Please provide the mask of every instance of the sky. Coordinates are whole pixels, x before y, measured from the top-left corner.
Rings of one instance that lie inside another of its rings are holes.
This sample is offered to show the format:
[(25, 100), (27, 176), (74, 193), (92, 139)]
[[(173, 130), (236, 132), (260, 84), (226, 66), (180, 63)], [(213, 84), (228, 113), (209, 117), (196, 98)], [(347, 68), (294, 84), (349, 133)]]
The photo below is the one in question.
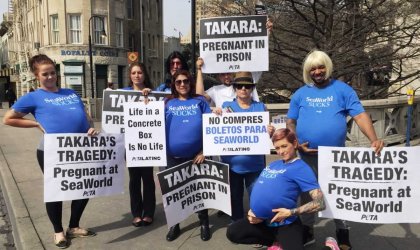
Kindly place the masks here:
[[(3, 13), (5, 13), (7, 11), (8, 7), (8, 0), (0, 0), (0, 24), (3, 20)], [(175, 0), (171, 0), (173, 1)]]
[[(191, 23), (191, 5), (190, 0), (163, 0), (163, 15), (164, 35), (169, 36), (173, 36), (178, 37), (180, 31), (183, 36), (187, 35), (190, 31)], [(1, 1), (7, 1), (5, 0), (0, 0)]]

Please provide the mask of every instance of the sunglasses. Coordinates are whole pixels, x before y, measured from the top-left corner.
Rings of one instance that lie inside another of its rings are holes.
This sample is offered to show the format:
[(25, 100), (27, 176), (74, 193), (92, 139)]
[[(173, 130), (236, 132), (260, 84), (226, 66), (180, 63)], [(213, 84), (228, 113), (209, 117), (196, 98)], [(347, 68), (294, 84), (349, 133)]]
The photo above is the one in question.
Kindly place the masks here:
[(188, 79), (184, 79), (182, 80), (175, 80), (175, 84), (177, 85), (181, 85), (181, 83), (184, 83), (185, 85), (190, 84), (190, 80)]
[(234, 84), (234, 88), (238, 89), (242, 89), (244, 86), (246, 90), (247, 88), (248, 90), (253, 88), (255, 86), (252, 84)]

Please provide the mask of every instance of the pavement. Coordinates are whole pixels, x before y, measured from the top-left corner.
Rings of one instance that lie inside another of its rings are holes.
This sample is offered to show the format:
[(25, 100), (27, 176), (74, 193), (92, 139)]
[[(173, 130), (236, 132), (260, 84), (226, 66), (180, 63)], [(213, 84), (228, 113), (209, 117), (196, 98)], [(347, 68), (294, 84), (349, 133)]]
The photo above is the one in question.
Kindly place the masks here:
[[(167, 242), (165, 238), (167, 231), (167, 227), (162, 204), (160, 189), (156, 178), (156, 187), (157, 204), (154, 224), (148, 227), (134, 228), (131, 224), (132, 219), (129, 208), (128, 181), (128, 173), (126, 173), (125, 194), (91, 199), (88, 204), (81, 221), (81, 226), (90, 228), (99, 234), (94, 238), (72, 239), (70, 249), (210, 249), (255, 249), (251, 246), (236, 245), (229, 242), (225, 235), (229, 220), (227, 216), (217, 218), (215, 210), (210, 210), (210, 224), (213, 235), (211, 240), (205, 242), (201, 241), (198, 220), (195, 215), (190, 216), (187, 220), (181, 223), (181, 236), (173, 242)], [(53, 243), (53, 228), (47, 216), (43, 199), (43, 177), (35, 156), (36, 150), (41, 134), (37, 129), (25, 129), (6, 126), (0, 122), (0, 181), (13, 229), (16, 249), (57, 249)], [(383, 250), (400, 249), (420, 249), (420, 224), (372, 224), (350, 223), (351, 229), (351, 239), (354, 249), (379, 249)], [(319, 218), (315, 227), (316, 244), (305, 249), (312, 250), (321, 248), (327, 236), (335, 236), (334, 229), (334, 224), (332, 220)], [(64, 202), (63, 211), (63, 226), (68, 225), (70, 202)], [(0, 109), (1, 120), (6, 110)], [(273, 160), (273, 155), (267, 159)]]

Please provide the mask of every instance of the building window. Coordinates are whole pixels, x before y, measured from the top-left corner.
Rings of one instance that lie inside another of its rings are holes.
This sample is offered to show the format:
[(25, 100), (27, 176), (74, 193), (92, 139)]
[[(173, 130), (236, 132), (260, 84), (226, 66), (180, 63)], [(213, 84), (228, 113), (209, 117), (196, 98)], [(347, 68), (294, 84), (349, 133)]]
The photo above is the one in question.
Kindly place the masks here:
[(127, 16), (128, 19), (133, 19), (134, 15), (133, 1), (131, 0), (126, 0)]
[(119, 47), (124, 47), (123, 32), (123, 20), (119, 19), (116, 19), (116, 46)]
[(75, 44), (79, 44), (82, 42), (81, 25), (81, 18), (80, 14), (76, 14), (78, 15), (70, 15), (69, 18), (70, 27), (69, 30), (70, 43)]
[(102, 31), (105, 30), (106, 32), (106, 28), (104, 26), (106, 22), (106, 20), (103, 16), (103, 18), (98, 18), (94, 17), (93, 20), (93, 26), (94, 30), (93, 35), (93, 43), (95, 44), (102, 45), (106, 45), (106, 37), (103, 37), (102, 35)]
[(129, 51), (135, 51), (135, 36), (132, 34), (130, 34), (129, 37), (129, 42), (128, 47)]
[(58, 19), (58, 15), (52, 15), (51, 18), (51, 43), (54, 44), (58, 44), (59, 42), (59, 30)]

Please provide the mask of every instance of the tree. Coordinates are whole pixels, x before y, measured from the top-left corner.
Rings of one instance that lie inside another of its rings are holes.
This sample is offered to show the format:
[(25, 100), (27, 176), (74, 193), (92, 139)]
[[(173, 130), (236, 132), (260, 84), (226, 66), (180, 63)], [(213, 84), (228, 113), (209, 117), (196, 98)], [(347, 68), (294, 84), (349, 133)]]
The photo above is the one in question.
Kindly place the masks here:
[[(274, 30), (271, 38), (270, 51), (270, 71), (264, 74), (262, 81), (265, 85), (259, 86), (260, 93), (269, 92), (280, 89), (288, 89), (292, 91), (303, 85), (301, 65), (306, 54), (313, 49), (319, 49), (329, 53), (335, 66), (333, 76), (351, 84), (362, 98), (384, 98), (393, 93), (387, 92), (390, 86), (398, 82), (402, 87), (420, 78), (420, 68), (414, 66), (420, 60), (420, 1), (405, 0), (265, 0), (266, 5), (270, 16), (274, 23)], [(253, 14), (253, 1), (228, 1), (221, 13), (228, 15), (240, 15)]]

